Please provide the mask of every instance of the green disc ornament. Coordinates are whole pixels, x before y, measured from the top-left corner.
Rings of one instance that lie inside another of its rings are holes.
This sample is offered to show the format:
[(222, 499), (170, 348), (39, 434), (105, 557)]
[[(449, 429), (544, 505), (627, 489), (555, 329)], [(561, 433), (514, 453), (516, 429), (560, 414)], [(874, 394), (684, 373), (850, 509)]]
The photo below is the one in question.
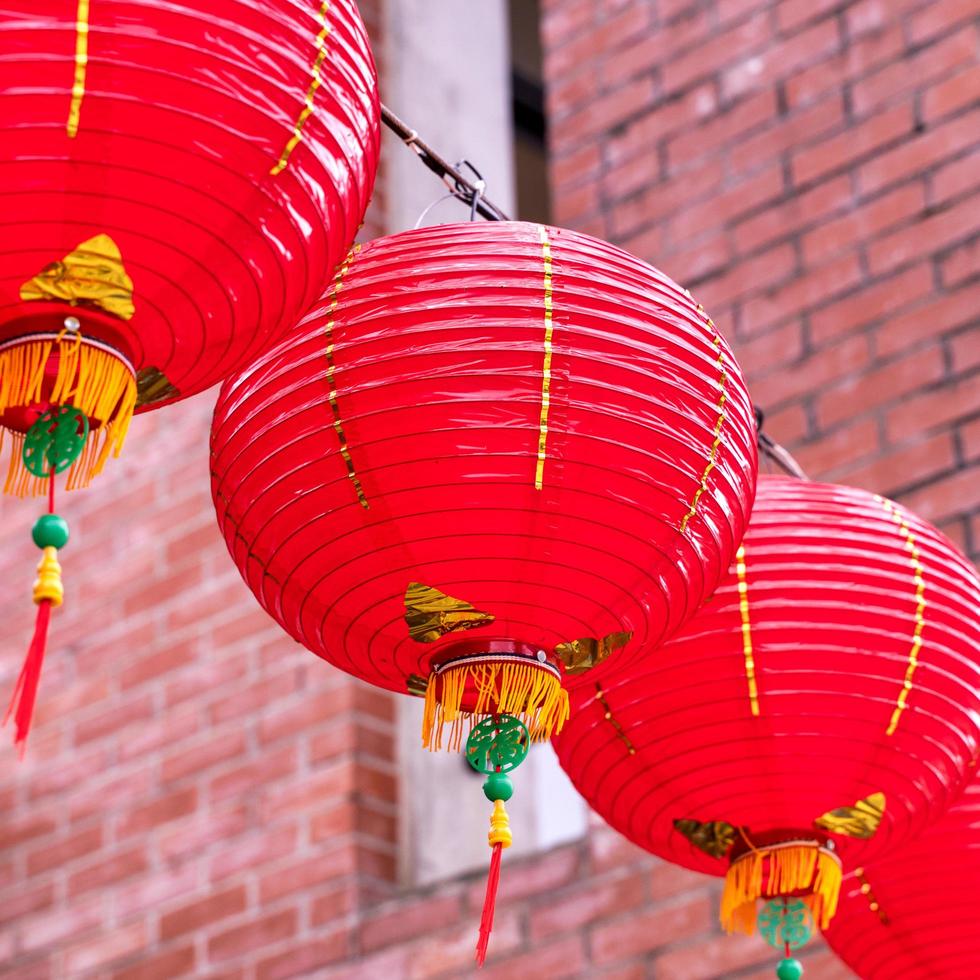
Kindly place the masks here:
[(510, 715), (503, 714), (492, 718), (485, 719), (473, 728), (467, 740), (465, 753), (467, 761), (474, 770), (487, 775), (510, 772), (522, 763), (528, 754), (530, 739), (528, 729), (520, 719)]
[(84, 449), (89, 432), (89, 423), (86, 415), (75, 407), (61, 405), (53, 407), (41, 415), (26, 433), (23, 450), (23, 463), (32, 476), (43, 478), (66, 470), (78, 459)]
[(776, 898), (766, 903), (757, 918), (758, 931), (768, 944), (774, 948), (796, 950), (805, 945), (812, 936), (814, 929), (812, 914), (806, 903), (798, 899), (790, 899)]

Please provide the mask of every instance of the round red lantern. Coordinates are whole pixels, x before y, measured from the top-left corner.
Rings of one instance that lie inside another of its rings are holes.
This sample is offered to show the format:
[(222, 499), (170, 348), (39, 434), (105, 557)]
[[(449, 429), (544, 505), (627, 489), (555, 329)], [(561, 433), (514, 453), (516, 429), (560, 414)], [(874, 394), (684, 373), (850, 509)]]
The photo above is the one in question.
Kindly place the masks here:
[(459, 747), (465, 727), (482, 717), (467, 739), (466, 758), (488, 777), (483, 790), (495, 806), (488, 841), (494, 849), (477, 958), (482, 962), (491, 926), (501, 849), (511, 842), (504, 803), (512, 792), (507, 774), (526, 754), (528, 741), (559, 730), (568, 713), (567, 687), (602, 673), (607, 656), (634, 658), (678, 627), (716, 586), (741, 538), (753, 494), (757, 462), (750, 404), (737, 366), (714, 326), (685, 291), (639, 260), (595, 239), (550, 227), (508, 222), (426, 228), (355, 247), (327, 295), (285, 342), (223, 388), (216, 408), (212, 439), (213, 491), (219, 522), (237, 566), (261, 603), (296, 639), (336, 666), (384, 688), (426, 697), (423, 742), (438, 749), (447, 725), (450, 746)]
[(223, 388), (216, 410), (212, 440), (213, 491), (219, 522), (235, 561), (260, 602), (297, 640), (338, 667), (386, 689), (428, 695), (427, 742), (437, 745), (445, 722), (458, 746), (464, 715), (519, 714), (539, 738), (560, 727), (565, 711), (562, 681), (586, 680), (613, 649), (631, 659), (672, 632), (711, 593), (741, 539), (756, 477), (755, 428), (739, 370), (713, 325), (684, 291), (649, 266), (603, 242), (556, 228), (507, 221), (424, 228), (357, 247), (337, 275), (333, 288), (287, 341)]
[[(373, 60), (354, 0), (299, 4), (292, 0), (215, 0), (162, 4), (133, 0), (89, 4), (89, 0), (10, 0), (0, 15), (0, 157), (3, 207), (0, 211), (0, 428), (10, 453), (6, 490), (17, 494), (49, 493), (52, 513), (55, 473), (66, 472), (68, 489), (86, 484), (120, 450), (133, 412), (155, 408), (210, 387), (278, 340), (322, 290), (356, 234), (370, 194), (377, 165), (380, 109)], [(49, 523), (34, 538), (45, 551), (34, 596), (39, 608), (38, 627), (19, 687), (18, 740), (26, 736), (50, 609), (62, 599), (56, 550), (67, 541), (67, 528)]]
[(750, 526), (727, 580), (678, 635), (658, 651), (573, 695), (572, 719), (555, 743), (561, 763), (590, 804), (615, 828), (651, 852), (692, 869), (726, 877), (721, 917), (727, 929), (753, 930), (757, 898), (802, 899), (819, 924), (826, 927), (834, 913), (843, 872), (894, 850), (942, 814), (959, 790), (980, 742), (980, 584), (975, 571), (942, 534), (898, 505), (860, 490), (761, 476)]
[(0, 249), (4, 256), (0, 306), (0, 422), (14, 433), (8, 490), (46, 489), (20, 468), (21, 434), (51, 405), (70, 404), (87, 414), (96, 446), (78, 460), (68, 481), (83, 483), (121, 446), (130, 415), (209, 388), (277, 340), (316, 297), (355, 236), (372, 188), (379, 147), (379, 107), (375, 72), (364, 29), (353, 0), (304, 4), (286, 0), (220, 0), (164, 6), (137, 0), (92, 5), (88, 1), (11, 0), (0, 19), (3, 201), (0, 213)]
[(935, 978), (968, 975), (980, 961), (980, 937), (976, 925), (976, 897), (980, 887), (980, 783), (974, 781), (961, 799), (939, 823), (897, 851), (859, 868), (844, 879), (838, 914), (824, 936), (832, 948), (860, 977), (875, 980), (900, 977), (904, 980), (931, 980)]

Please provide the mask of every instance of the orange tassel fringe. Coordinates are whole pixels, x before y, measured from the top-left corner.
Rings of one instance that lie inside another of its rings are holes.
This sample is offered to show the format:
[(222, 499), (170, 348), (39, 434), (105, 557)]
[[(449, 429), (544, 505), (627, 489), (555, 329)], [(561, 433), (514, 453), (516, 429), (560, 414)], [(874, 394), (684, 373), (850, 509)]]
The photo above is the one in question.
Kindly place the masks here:
[(810, 892), (801, 899), (808, 905), (818, 926), (825, 930), (836, 912), (841, 885), (842, 871), (840, 861), (814, 842), (792, 842), (754, 849), (735, 860), (727, 871), (721, 903), (721, 923), (727, 932), (739, 931), (751, 935), (756, 928), (756, 900), (762, 897), (789, 896), (803, 891)]
[[(121, 451), (136, 404), (137, 392), (136, 379), (130, 367), (118, 357), (77, 337), (67, 337), (63, 340), (40, 339), (12, 345), (0, 352), (0, 414), (11, 408), (30, 406), (44, 398), (54, 404), (70, 405), (80, 410), (89, 418), (92, 428), (84, 451), (68, 471), (66, 489), (85, 487), (101, 471), (110, 456), (118, 456)], [(17, 496), (39, 496), (46, 492), (47, 477), (36, 478), (27, 471), (22, 462), (23, 434), (12, 433), (5, 492)], [(44, 395), (45, 369), (54, 353), (57, 357), (57, 371), (50, 394)]]
[[(527, 726), (533, 741), (543, 741), (560, 731), (569, 715), (568, 695), (553, 672), (537, 665), (510, 662), (496, 663), (476, 662), (472, 664), (461, 662), (429, 677), (423, 717), (423, 745), (431, 750), (440, 750), (443, 746), (443, 727), (449, 726), (447, 748), (458, 751), (461, 747), (464, 733), (480, 720), (495, 714), (509, 714), (520, 718)], [(461, 707), (465, 692), (472, 687), (476, 687), (477, 699), (472, 712)]]

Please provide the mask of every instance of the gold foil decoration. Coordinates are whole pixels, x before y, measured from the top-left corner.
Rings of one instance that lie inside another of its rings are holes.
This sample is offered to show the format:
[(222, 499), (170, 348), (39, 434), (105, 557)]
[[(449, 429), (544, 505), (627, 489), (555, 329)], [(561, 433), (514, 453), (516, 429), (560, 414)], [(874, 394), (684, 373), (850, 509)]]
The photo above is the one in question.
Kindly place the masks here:
[(410, 674), (406, 679), (406, 687), (408, 694), (418, 697), (426, 697), (429, 683), (427, 679), (417, 674)]
[(304, 105), (294, 125), (293, 133), (286, 144), (277, 162), (270, 170), (271, 176), (277, 176), (285, 169), (292, 153), (301, 140), (304, 126), (315, 108), (315, 96), (322, 82), (321, 70), (327, 54), (326, 39), (330, 32), (330, 27), (326, 19), (331, 0), (324, 0), (317, 15), (321, 28), (314, 43), (317, 51), (311, 70), (311, 80), (305, 96)]
[(418, 582), (411, 582), (404, 593), (405, 617), (411, 639), (421, 643), (431, 643), (452, 632), (464, 631), (492, 623), (495, 618), (492, 614), (475, 609), (471, 604), (443, 593), (437, 589)]
[(565, 666), (568, 674), (581, 674), (603, 662), (612, 652), (623, 647), (631, 640), (633, 632), (614, 632), (600, 639), (591, 637), (560, 643), (555, 648), (555, 653)]
[(727, 822), (721, 821), (712, 821), (703, 823), (692, 819), (674, 819), (673, 824), (675, 829), (685, 836), (692, 844), (713, 858), (723, 858), (727, 853), (735, 840), (736, 828)]
[(172, 399), (179, 396), (179, 392), (160, 369), (151, 366), (142, 369), (136, 374), (137, 388), (137, 407), (154, 404)]
[(885, 793), (877, 792), (851, 806), (841, 807), (830, 811), (814, 821), (816, 826), (829, 832), (863, 840), (871, 839), (877, 831), (884, 814), (886, 803)]
[(66, 302), (72, 305), (93, 305), (128, 322), (134, 316), (133, 283), (124, 268), (120, 251), (113, 239), (105, 234), (100, 234), (80, 244), (63, 259), (49, 264), (34, 277), (22, 285), (19, 296), (23, 301), (50, 300)]
[(604, 692), (599, 684), (596, 684), (596, 696), (595, 700), (602, 706), (605, 720), (611, 724), (617, 733), (617, 735), (627, 748), (629, 755), (636, 755), (636, 749), (620, 722), (615, 718)]
[(535, 482), (535, 489), (539, 490), (543, 488), (544, 467), (547, 455), (547, 441), (551, 394), (551, 369), (553, 346), (553, 267), (550, 241), (546, 227), (540, 224), (539, 229), (543, 262), (544, 313), (544, 354), (542, 374), (542, 394), (539, 425), (539, 435)]
[(76, 138), (79, 125), (81, 106), (84, 97), (88, 59), (89, 11), (89, 0), (78, 0), (76, 19), (76, 45), (74, 67), (74, 76), (66, 130), (69, 138)]
[(694, 495), (688, 511), (683, 518), (680, 525), (680, 533), (686, 533), (690, 520), (695, 516), (700, 499), (707, 490), (709, 476), (716, 465), (722, 441), (721, 435), (726, 416), (727, 386), (727, 374), (721, 340), (714, 323), (711, 318), (707, 317), (702, 306), (698, 305), (697, 310), (705, 319), (713, 340), (713, 344), (717, 353), (717, 364), (720, 372), (718, 381), (719, 393), (717, 408), (719, 414), (714, 428), (713, 439), (708, 461), (702, 474), (699, 486)]
[(912, 640), (903, 685), (900, 691), (886, 731), (887, 736), (893, 735), (899, 724), (913, 686), (913, 677), (918, 666), (918, 656), (922, 646), (922, 636), (925, 623), (924, 613), (926, 608), (924, 570), (916, 540), (908, 523), (892, 502), (876, 495), (876, 499), (898, 527), (910, 556), (909, 562), (912, 569), (916, 603)]

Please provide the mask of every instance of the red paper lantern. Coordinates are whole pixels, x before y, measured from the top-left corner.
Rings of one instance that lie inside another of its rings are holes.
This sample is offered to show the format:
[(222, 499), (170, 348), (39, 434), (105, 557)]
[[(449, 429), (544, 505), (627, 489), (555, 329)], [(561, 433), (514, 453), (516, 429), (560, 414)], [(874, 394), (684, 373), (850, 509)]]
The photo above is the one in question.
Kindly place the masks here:
[(680, 865), (727, 878), (721, 916), (727, 928), (753, 929), (757, 897), (805, 897), (819, 923), (827, 925), (834, 911), (843, 870), (888, 854), (941, 815), (958, 791), (978, 748), (980, 709), (980, 584), (975, 571), (941, 533), (894, 503), (859, 490), (762, 476), (750, 525), (732, 572), (705, 607), (663, 648), (574, 696), (571, 720), (555, 743), (561, 763), (585, 798), (612, 826), (649, 851)]
[(980, 934), (977, 929), (976, 901), (980, 888), (980, 783), (974, 781), (961, 799), (939, 823), (896, 852), (856, 870), (844, 880), (838, 914), (824, 936), (836, 953), (860, 976), (869, 980), (932, 980), (939, 977), (970, 976), (980, 962)]
[(0, 15), (0, 196), (0, 430), (11, 453), (5, 489), (16, 494), (49, 493), (49, 514), (33, 534), (44, 553), (34, 591), (38, 614), (35, 636), (14, 697), (19, 743), (26, 739), (51, 611), (63, 598), (57, 550), (67, 542), (67, 526), (54, 515), (54, 474), (66, 470), (68, 489), (86, 484), (121, 447), (132, 415), (207, 389), (278, 340), (320, 292), (355, 236), (372, 188), (379, 149), (379, 109), (375, 70), (362, 23), (353, 0), (300, 4), (292, 0), (224, 0), (163, 4), (137, 0), (91, 3), (87, 0), (10, 0)]
[(467, 738), (466, 759), (487, 776), (483, 792), (495, 804), (488, 839), (493, 853), (476, 957), (482, 963), (492, 925), (502, 849), (512, 842), (505, 805), (513, 790), (506, 774), (526, 755), (528, 741), (559, 730), (569, 710), (565, 685), (592, 674), (613, 651), (634, 659), (681, 624), (716, 586), (741, 538), (754, 489), (757, 462), (750, 404), (735, 361), (710, 321), (683, 290), (639, 260), (592, 238), (548, 227), (518, 223), (469, 224), (416, 230), (355, 248), (328, 293), (290, 339), (223, 388), (216, 410), (212, 441), (213, 488), (219, 523), (240, 571), (262, 604), (295, 638), (339, 668), (384, 688), (426, 696), (423, 742), (438, 749), (446, 723), (451, 746), (459, 746), (465, 724), (486, 715)]
[(374, 64), (354, 0), (301, 4), (291, 0), (225, 0), (165, 5), (136, 0), (97, 4), (84, 0), (10, 0), (0, 17), (0, 86), (2, 201), (0, 212), (0, 423), (15, 432), (8, 491), (46, 490), (20, 468), (20, 435), (50, 405), (71, 404), (87, 414), (97, 444), (76, 463), (69, 484), (83, 483), (121, 446), (130, 415), (209, 388), (276, 341), (320, 292), (355, 235), (371, 192), (379, 150), (379, 108)]
[(560, 727), (568, 705), (560, 681), (585, 676), (615, 648), (633, 660), (678, 627), (712, 591), (741, 540), (757, 466), (750, 406), (736, 363), (715, 329), (685, 291), (647, 265), (612, 246), (572, 232), (517, 222), (431, 227), (386, 238), (354, 250), (329, 292), (289, 339), (221, 390), (212, 436), (213, 491), (220, 525), (236, 563), (258, 599), (291, 635), (334, 665), (385, 689), (428, 695), (425, 741), (438, 746), (444, 721), (458, 746), (467, 714), (520, 714), (539, 738)]

